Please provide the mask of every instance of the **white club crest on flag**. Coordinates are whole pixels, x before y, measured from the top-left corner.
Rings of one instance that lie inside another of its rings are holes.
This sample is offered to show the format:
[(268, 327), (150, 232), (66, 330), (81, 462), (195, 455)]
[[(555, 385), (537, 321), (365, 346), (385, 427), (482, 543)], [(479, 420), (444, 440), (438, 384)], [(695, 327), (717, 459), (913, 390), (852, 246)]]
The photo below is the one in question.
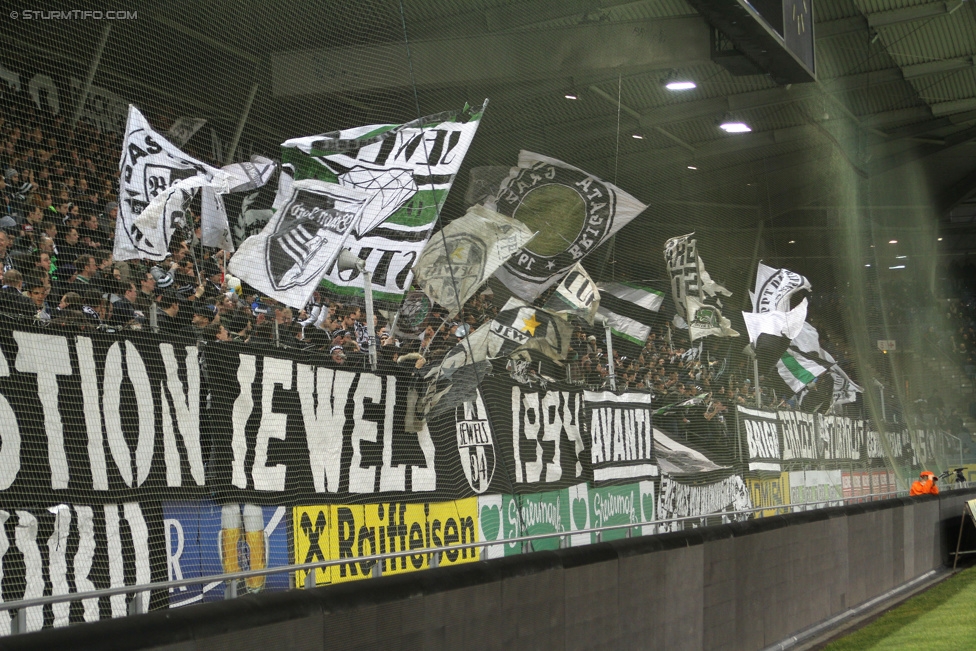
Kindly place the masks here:
[(500, 266), (520, 249), (534, 235), (522, 223), (478, 205), (471, 207), (465, 215), (453, 221), (433, 236), (421, 253), (414, 268), (416, 282), (431, 300), (445, 307), (451, 316), (460, 312), (462, 306), (475, 292)]
[(187, 203), (198, 188), (211, 187), (218, 193), (227, 192), (231, 175), (185, 154), (162, 136), (153, 130), (138, 109), (130, 105), (125, 137), (119, 168), (120, 172), (119, 216), (116, 225), (114, 256), (120, 260), (138, 259), (163, 260), (167, 254), (170, 239), (178, 226), (184, 225), (184, 211)]
[(732, 328), (729, 320), (722, 315), (719, 308), (702, 302), (688, 295), (685, 302), (687, 311), (690, 316), (688, 321), (689, 337), (692, 342), (702, 337), (712, 335), (722, 337), (736, 337), (740, 334)]
[(487, 203), (488, 207), (517, 219), (539, 234), (495, 274), (516, 295), (526, 300), (533, 300), (560, 279), (578, 262), (642, 212), (647, 206), (614, 185), (564, 162), (535, 153), (521, 151), (518, 164), (503, 182), (495, 198)]
[(323, 276), (334, 263), (342, 249), (344, 241), (354, 227), (368, 198), (365, 192), (320, 181), (304, 180), (290, 184), (289, 194), (276, 204), (276, 212), (262, 232), (248, 238), (231, 260), (229, 268), (232, 273), (267, 295), (299, 310), (306, 304)]

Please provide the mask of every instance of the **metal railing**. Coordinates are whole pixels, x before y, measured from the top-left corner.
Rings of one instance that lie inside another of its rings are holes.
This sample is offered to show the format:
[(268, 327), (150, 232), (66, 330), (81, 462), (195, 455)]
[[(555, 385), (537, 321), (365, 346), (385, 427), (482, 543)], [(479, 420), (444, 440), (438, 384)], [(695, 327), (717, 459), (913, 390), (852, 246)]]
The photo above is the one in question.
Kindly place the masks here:
[[(873, 501), (907, 494), (906, 490), (889, 492), (792, 504), (761, 506), (737, 511), (721, 512), (667, 519), (596, 527), (575, 531), (527, 535), (491, 541), (479, 541), (454, 545), (417, 549), (373, 555), (280, 566), (160, 582), (124, 586), (26, 599), (0, 603), (0, 611), (13, 611), (11, 634), (23, 632), (24, 624), (21, 611), (37, 606), (123, 595), (135, 595), (190, 586), (225, 583), (225, 599), (236, 598), (238, 581), (253, 577), (261, 577), (283, 573), (307, 571), (304, 589), (315, 588), (315, 570), (354, 563), (358, 564), (374, 562), (371, 577), (382, 576), (382, 561), (410, 556), (427, 555), (431, 557), (430, 568), (436, 568), (443, 553), (501, 545), (522, 544), (524, 553), (533, 552), (532, 542), (559, 538), (561, 548), (567, 546), (569, 537), (596, 533), (598, 544), (606, 532), (625, 530), (629, 539), (634, 529), (653, 526), (656, 535), (660, 526), (697, 521), (702, 528), (710, 520), (721, 520), (723, 524), (733, 520), (743, 520), (740, 516), (785, 511), (789, 512), (804, 511), (850, 503)], [(142, 599), (132, 599), (128, 606), (128, 615), (142, 614)]]

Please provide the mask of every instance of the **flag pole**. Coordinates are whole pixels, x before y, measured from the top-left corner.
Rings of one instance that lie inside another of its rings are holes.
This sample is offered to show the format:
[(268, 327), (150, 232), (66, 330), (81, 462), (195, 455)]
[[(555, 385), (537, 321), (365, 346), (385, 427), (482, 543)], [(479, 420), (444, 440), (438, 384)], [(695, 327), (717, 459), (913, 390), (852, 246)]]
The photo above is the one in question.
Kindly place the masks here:
[(363, 265), (361, 271), (364, 280), (365, 290), (364, 294), (365, 300), (366, 315), (369, 344), (369, 348), (368, 352), (372, 371), (377, 371), (377, 359), (376, 340), (372, 285), (372, 272)]
[(610, 386), (613, 391), (616, 391), (615, 367), (613, 354), (612, 341), (611, 327), (609, 323), (606, 319), (603, 319), (608, 360), (608, 377), (610, 382)]

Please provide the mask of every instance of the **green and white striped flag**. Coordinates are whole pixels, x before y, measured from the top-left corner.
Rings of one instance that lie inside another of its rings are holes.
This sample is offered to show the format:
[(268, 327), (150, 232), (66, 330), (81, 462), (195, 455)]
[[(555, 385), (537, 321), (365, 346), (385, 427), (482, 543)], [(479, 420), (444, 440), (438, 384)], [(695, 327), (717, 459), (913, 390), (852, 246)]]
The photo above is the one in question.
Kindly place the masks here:
[[(344, 247), (363, 260), (371, 272), (375, 299), (400, 304), (413, 279), (412, 267), (430, 237), (451, 186), (477, 130), (485, 106), (465, 107), (461, 110), (432, 115), (404, 124), (371, 125), (289, 140), (282, 144), (282, 169), (291, 169), (295, 180), (315, 179), (365, 191), (370, 197), (363, 209), (362, 216), (344, 243)], [(341, 272), (334, 265), (327, 270), (321, 282), (321, 287), (335, 294), (364, 296), (363, 281), (358, 273)]]
[(610, 282), (598, 284), (601, 300), (598, 313), (604, 316), (611, 328), (612, 334), (642, 348), (651, 332), (650, 324), (663, 303), (664, 293), (654, 289), (631, 283)]
[(780, 376), (794, 393), (798, 393), (805, 387), (828, 370), (816, 362), (807, 358), (794, 350), (788, 350), (775, 365)]

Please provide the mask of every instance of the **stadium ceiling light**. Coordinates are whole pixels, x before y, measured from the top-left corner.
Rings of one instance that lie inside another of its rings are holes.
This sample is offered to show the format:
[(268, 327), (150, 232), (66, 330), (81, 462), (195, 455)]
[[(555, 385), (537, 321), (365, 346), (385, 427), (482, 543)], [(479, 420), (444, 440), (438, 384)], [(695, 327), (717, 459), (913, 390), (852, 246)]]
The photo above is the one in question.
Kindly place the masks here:
[(937, 241), (941, 241), (940, 242), (944, 240), (942, 239), (944, 238), (941, 237), (937, 238)]
[(564, 97), (567, 99), (574, 100), (578, 100), (579, 96), (577, 92), (573, 90), (572, 90), (565, 92)]
[(720, 128), (728, 133), (746, 133), (752, 131), (751, 127), (742, 121), (729, 115), (726, 115), (719, 125)]
[(791, 240), (787, 243), (790, 244), (795, 244), (795, 240)]
[(695, 166), (693, 165), (689, 165), (688, 164), (687, 169), (691, 170), (695, 170), (699, 169)]
[(897, 244), (899, 240), (893, 239), (888, 241), (889, 244)]
[(907, 259), (908, 256), (906, 255), (900, 255), (895, 257), (897, 258), (895, 259)]
[(866, 267), (870, 267), (872, 266), (869, 262), (868, 264), (863, 265)]
[(635, 133), (632, 134), (632, 138), (636, 139), (641, 140), (645, 137), (640, 133), (635, 132)]
[(904, 269), (907, 267), (904, 265), (896, 265), (894, 266), (889, 266), (889, 270), (900, 269)]
[(662, 82), (665, 88), (671, 91), (677, 92), (691, 90), (696, 88), (697, 84), (689, 78), (678, 75), (677, 71), (672, 70)]

